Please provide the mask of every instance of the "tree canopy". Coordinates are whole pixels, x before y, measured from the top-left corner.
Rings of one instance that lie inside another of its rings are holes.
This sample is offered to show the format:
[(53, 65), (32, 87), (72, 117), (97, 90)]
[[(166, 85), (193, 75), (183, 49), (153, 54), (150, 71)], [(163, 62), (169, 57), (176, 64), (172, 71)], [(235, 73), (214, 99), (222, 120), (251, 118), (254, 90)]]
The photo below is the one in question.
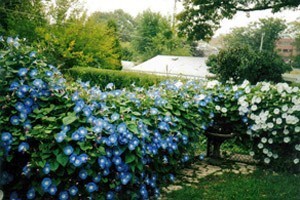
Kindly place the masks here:
[(274, 1), (266, 0), (229, 0), (231, 1), (223, 0), (214, 1), (208, 0), (182, 0), (183, 2), (184, 10), (177, 17), (179, 21), (179, 25), (178, 27), (181, 34), (187, 35), (189, 39), (193, 40), (208, 39), (212, 36), (215, 30), (220, 27), (220, 21), (225, 18), (231, 18), (239, 11), (249, 12), (254, 11), (270, 9), (274, 12), (277, 12), (283, 9), (293, 8), (297, 8), (300, 4), (300, 0), (272, 0)]
[(171, 26), (170, 20), (167, 18), (162, 16), (158, 13), (152, 12), (149, 10), (147, 10), (137, 16), (136, 21), (136, 28), (134, 36), (133, 45), (135, 51), (139, 56), (141, 61), (146, 60), (150, 58), (159, 54), (180, 55), (190, 55), (190, 46), (185, 43), (183, 38), (179, 38), (173, 30)]
[(227, 35), (223, 39), (226, 47), (231, 47), (235, 46), (236, 47), (244, 45), (248, 45), (252, 49), (255, 51), (259, 51), (261, 49), (266, 51), (273, 52), (275, 48), (276, 41), (280, 38), (280, 34), (284, 32), (287, 27), (284, 20), (273, 18), (265, 18), (261, 19), (257, 22), (252, 23), (245, 27), (241, 27), (233, 29), (231, 33)]

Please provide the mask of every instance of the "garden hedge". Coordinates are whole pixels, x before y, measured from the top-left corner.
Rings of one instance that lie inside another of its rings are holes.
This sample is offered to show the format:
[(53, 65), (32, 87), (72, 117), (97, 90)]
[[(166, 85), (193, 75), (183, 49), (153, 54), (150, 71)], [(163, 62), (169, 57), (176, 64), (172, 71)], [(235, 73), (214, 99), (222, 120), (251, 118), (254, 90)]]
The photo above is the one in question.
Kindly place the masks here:
[(111, 82), (100, 90), (98, 86), (83, 82), (67, 83), (58, 69), (51, 65), (35, 51), (18, 39), (8, 38), (2, 41), (0, 53), (0, 75), (5, 78), (0, 79), (0, 104), (1, 108), (0, 113), (0, 153), (3, 164), (0, 176), (6, 198), (49, 199), (147, 199), (159, 196), (161, 184), (174, 180), (174, 174), (182, 167), (191, 162), (195, 155), (195, 148), (200, 145), (198, 141), (208, 129), (214, 130), (221, 125), (223, 130), (236, 132), (241, 140), (251, 148), (251, 154), (261, 162), (270, 167), (291, 170), (299, 170), (300, 142), (300, 103), (299, 88), (282, 83), (275, 85), (263, 82), (253, 86), (246, 81), (241, 85), (228, 84), (223, 85), (216, 81), (203, 82), (193, 81), (165, 81), (156, 86), (116, 89)]
[(112, 70), (100, 69), (89, 67), (75, 67), (67, 71), (69, 76), (76, 80), (80, 79), (84, 82), (89, 81), (93, 85), (97, 85), (101, 88), (105, 88), (108, 83), (114, 83), (115, 88), (118, 89), (132, 87), (133, 85), (139, 87), (147, 87), (155, 85), (166, 79), (166, 77), (135, 72), (129, 72)]

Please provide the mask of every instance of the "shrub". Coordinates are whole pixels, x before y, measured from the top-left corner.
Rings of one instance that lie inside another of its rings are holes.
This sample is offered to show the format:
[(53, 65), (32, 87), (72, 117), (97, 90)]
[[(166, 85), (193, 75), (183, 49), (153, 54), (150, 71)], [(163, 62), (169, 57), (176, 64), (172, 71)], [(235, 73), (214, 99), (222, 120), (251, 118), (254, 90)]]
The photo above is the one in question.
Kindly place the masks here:
[(168, 82), (164, 83), (160, 87), (147, 90), (138, 87), (132, 92), (125, 90), (111, 90), (113, 85), (109, 84), (106, 91), (102, 91), (85, 83), (66, 84), (60, 72), (53, 66), (46, 64), (45, 60), (29, 48), (16, 39), (8, 38), (0, 52), (1, 56), (0, 65), (4, 78), (1, 82), (1, 97), (0, 101), (1, 109), (0, 127), (1, 139), (1, 157), (4, 163), (4, 171), (1, 175), (1, 182), (4, 186), (5, 195), (10, 194), (12, 199), (20, 195), (26, 195), (28, 199), (39, 198), (47, 199), (56, 198), (62, 199), (75, 198), (93, 198), (97, 199), (132, 198), (146, 199), (150, 196), (159, 195), (159, 186), (167, 180), (174, 181), (174, 172), (190, 160), (193, 155), (193, 148), (208, 120), (198, 112), (199, 105), (183, 106), (183, 102), (188, 101), (192, 102), (193, 95), (189, 97), (181, 94), (185, 89)]
[(114, 86), (119, 89), (122, 88), (130, 87), (134, 85), (138, 87), (144, 87), (148, 88), (150, 86), (156, 85), (160, 83), (161, 81), (166, 80), (166, 77), (151, 75), (142, 73), (130, 72), (119, 71), (109, 70), (98, 69), (86, 67), (75, 67), (77, 68), (73, 68), (68, 71), (69, 75), (76, 80), (76, 79), (80, 79), (83, 81), (90, 81), (91, 84), (100, 86), (100, 88), (105, 88), (105, 86), (109, 83), (114, 83)]
[(242, 47), (233, 47), (226, 49), (220, 51), (218, 55), (213, 55), (209, 57), (207, 64), (210, 68), (209, 71), (217, 76), (220, 81), (224, 83), (231, 79), (237, 83), (241, 83), (245, 80), (249, 80), (253, 84), (263, 81), (271, 81), (276, 83), (282, 81), (282, 77), (281, 76), (283, 73), (291, 70), (290, 66), (283, 62), (282, 58), (274, 52), (266, 52), (268, 51), (257, 52), (246, 46)]

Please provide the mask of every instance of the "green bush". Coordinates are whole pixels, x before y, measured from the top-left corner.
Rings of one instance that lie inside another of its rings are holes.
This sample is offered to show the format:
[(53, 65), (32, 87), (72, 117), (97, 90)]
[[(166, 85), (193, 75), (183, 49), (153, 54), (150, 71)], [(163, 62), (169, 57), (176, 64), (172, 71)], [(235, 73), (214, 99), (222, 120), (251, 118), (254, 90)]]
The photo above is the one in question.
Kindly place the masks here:
[(68, 71), (69, 76), (75, 79), (80, 79), (85, 82), (85, 81), (89, 81), (92, 85), (97, 85), (101, 87), (99, 88), (105, 88), (108, 83), (114, 83), (116, 88), (123, 88), (130, 87), (134, 85), (138, 87), (144, 87), (148, 88), (150, 86), (156, 85), (162, 81), (167, 79), (166, 78), (166, 77), (159, 76), (141, 73), (133, 72), (129, 72), (110, 70), (99, 69), (87, 67), (75, 67), (77, 68), (73, 68)]

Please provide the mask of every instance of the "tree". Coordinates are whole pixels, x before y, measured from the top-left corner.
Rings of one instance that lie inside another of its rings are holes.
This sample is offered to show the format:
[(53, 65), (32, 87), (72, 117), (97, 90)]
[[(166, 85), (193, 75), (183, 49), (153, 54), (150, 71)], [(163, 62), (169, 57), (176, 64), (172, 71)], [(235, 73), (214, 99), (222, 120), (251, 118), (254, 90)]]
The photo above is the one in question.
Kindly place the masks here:
[(261, 19), (257, 22), (252, 23), (246, 27), (235, 28), (231, 33), (224, 37), (224, 42), (226, 47), (233, 47), (233, 46), (237, 47), (243, 45), (247, 45), (254, 50), (258, 52), (261, 48), (266, 51), (273, 52), (275, 48), (276, 42), (280, 37), (280, 35), (287, 27), (284, 20), (272, 18), (268, 18), (266, 19)]
[(109, 69), (121, 69), (120, 47), (116, 32), (116, 27), (114, 23), (101, 23), (87, 17), (78, 0), (57, 0), (55, 4), (50, 4), (49, 19), (53, 21), (49, 26), (38, 30), (42, 38), (37, 44), (39, 47), (52, 63), (64, 69), (68, 69), (75, 66), (88, 66)]
[(220, 21), (225, 18), (231, 19), (238, 11), (248, 12), (260, 10), (272, 9), (272, 12), (277, 12), (283, 9), (293, 8), (297, 8), (300, 4), (300, 0), (272, 0), (274, 1), (266, 0), (232, 0), (228, 1), (222, 0), (215, 1), (207, 0), (183, 0), (184, 11), (181, 12), (177, 17), (179, 21), (179, 30), (182, 35), (187, 35), (190, 40), (196, 39), (197, 40), (205, 39), (209, 39), (213, 34), (216, 29), (220, 27)]
[(170, 21), (167, 18), (163, 17), (158, 13), (150, 12), (152, 11), (148, 10), (137, 16), (136, 21), (136, 30), (134, 35), (133, 46), (136, 52), (139, 56), (142, 61), (150, 58), (159, 54), (184, 55), (189, 55), (190, 48), (188, 44), (182, 38), (178, 38), (176, 34), (173, 32)]
[(238, 83), (242, 83), (245, 79), (250, 81), (253, 85), (261, 81), (269, 81), (278, 82), (282, 81), (281, 75), (285, 72), (291, 70), (290, 66), (284, 63), (281, 57), (274, 52), (266, 51), (256, 51), (245, 45), (246, 46), (234, 47), (229, 47), (231, 48), (221, 50), (218, 55), (213, 55), (209, 57), (207, 64), (210, 68), (209, 69), (210, 72), (216, 75), (217, 79), (218, 79), (222, 82), (226, 82), (228, 80), (232, 80)]
[(135, 22), (134, 18), (129, 14), (120, 9), (119, 9), (112, 12), (96, 12), (92, 14), (91, 15), (89, 18), (94, 20), (98, 22), (109, 23), (107, 22), (113, 21), (116, 23), (117, 31), (119, 38), (121, 42), (131, 42), (132, 40), (132, 34), (134, 31), (136, 23)]
[(0, 34), (3, 35), (13, 36), (17, 36), (21, 38), (25, 38), (30, 41), (38, 40), (38, 36), (35, 30), (39, 27), (43, 27), (47, 23), (44, 10), (45, 10), (45, 6), (41, 0), (26, 0), (22, 1), (18, 0), (0, 0)]

